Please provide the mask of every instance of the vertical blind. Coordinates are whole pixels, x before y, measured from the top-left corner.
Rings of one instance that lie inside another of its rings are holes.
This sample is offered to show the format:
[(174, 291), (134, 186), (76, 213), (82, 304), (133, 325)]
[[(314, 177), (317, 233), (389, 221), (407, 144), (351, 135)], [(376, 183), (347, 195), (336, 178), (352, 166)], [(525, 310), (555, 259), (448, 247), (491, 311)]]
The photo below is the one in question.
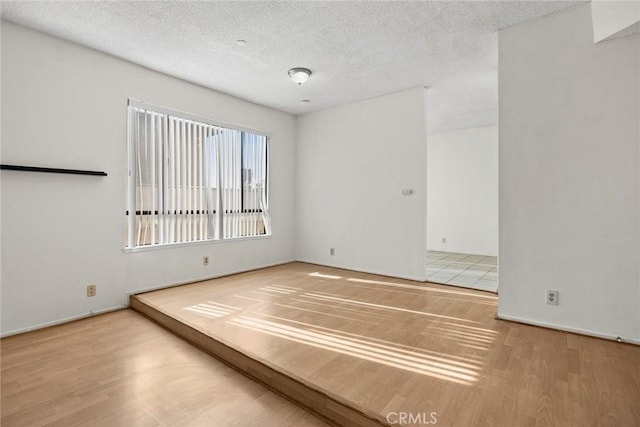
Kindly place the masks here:
[(203, 119), (130, 100), (128, 108), (129, 159), (127, 227), (127, 246), (131, 248), (143, 246), (238, 238), (270, 234), (270, 225), (267, 184), (268, 170), (268, 139), (264, 135), (212, 124)]

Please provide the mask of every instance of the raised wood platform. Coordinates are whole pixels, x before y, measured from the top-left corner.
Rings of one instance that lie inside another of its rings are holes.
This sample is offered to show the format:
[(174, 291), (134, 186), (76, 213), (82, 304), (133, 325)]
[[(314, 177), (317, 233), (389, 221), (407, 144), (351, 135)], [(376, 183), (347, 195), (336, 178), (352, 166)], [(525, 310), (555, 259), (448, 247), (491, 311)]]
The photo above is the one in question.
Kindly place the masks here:
[(640, 425), (640, 369), (640, 348), (567, 333), (496, 320), (497, 298), (495, 294), (377, 276), (299, 263), (290, 264), (134, 296), (130, 306), (223, 361), (336, 424), (346, 426), (399, 425), (423, 425), (437, 421), (437, 425), (586, 425), (597, 424)]
[(142, 302), (136, 297), (131, 298), (131, 307), (165, 327), (184, 339), (233, 367), (283, 396), (301, 405), (327, 421), (342, 426), (378, 426), (387, 424), (379, 421), (344, 402), (332, 397), (317, 389), (313, 385), (291, 377), (281, 371), (226, 344), (202, 332), (196, 327), (183, 323), (155, 308)]

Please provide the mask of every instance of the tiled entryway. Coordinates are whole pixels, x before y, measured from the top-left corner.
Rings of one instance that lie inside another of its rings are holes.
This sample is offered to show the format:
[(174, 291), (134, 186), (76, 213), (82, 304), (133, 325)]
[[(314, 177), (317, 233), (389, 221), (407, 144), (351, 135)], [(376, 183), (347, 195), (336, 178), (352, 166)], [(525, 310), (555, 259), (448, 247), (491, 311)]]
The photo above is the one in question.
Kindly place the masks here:
[(480, 255), (456, 253), (433, 251), (427, 251), (427, 281), (438, 283), (447, 284), (489, 291), (493, 292), (497, 292), (498, 286), (497, 257)]

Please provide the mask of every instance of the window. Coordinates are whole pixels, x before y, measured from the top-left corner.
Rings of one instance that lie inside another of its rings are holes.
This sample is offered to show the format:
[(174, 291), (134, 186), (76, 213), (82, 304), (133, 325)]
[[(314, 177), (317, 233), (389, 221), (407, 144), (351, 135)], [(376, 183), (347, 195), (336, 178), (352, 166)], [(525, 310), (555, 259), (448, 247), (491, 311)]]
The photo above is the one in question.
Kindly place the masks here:
[(129, 163), (127, 215), (127, 247), (131, 248), (189, 242), (230, 239), (270, 234), (270, 224), (268, 190), (268, 138), (261, 134), (214, 124), (208, 120), (135, 101), (129, 99), (128, 112), (128, 127)]

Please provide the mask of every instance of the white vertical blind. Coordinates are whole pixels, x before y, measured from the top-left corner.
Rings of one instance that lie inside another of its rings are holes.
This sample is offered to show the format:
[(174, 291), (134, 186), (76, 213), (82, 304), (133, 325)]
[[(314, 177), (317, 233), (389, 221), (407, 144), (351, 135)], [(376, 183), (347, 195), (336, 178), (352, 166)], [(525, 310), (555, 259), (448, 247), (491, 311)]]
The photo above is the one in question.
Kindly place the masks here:
[(250, 132), (218, 126), (192, 116), (130, 100), (128, 112), (129, 156), (127, 246), (131, 248), (145, 246), (212, 240), (230, 239), (270, 234), (270, 218), (268, 210), (268, 141), (266, 136)]

